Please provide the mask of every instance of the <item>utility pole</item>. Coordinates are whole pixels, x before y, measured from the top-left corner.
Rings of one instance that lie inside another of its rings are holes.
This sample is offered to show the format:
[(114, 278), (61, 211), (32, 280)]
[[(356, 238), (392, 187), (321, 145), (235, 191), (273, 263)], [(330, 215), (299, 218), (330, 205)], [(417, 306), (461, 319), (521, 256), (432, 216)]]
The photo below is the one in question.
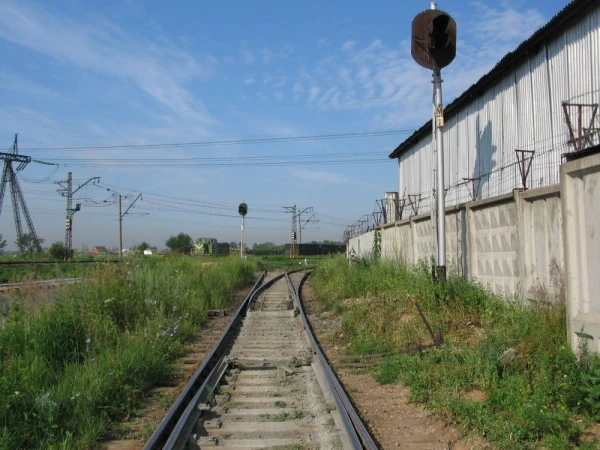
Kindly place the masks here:
[(432, 138), (435, 142), (437, 160), (435, 182), (435, 189), (436, 199), (435, 203), (436, 221), (432, 220), (432, 225), (437, 233), (437, 266), (433, 269), (434, 279), (443, 281), (446, 277), (445, 209), (444, 155), (443, 142), (444, 116), (442, 97), (442, 84), (441, 69), (447, 66), (454, 60), (456, 53), (456, 42), (457, 30), (456, 23), (450, 15), (437, 9), (437, 3), (431, 2), (430, 9), (422, 12), (415, 17), (412, 23), (412, 36), (411, 55), (416, 62), (423, 67), (433, 71), (433, 103), (434, 109), (432, 121)]
[(121, 262), (122, 258), (122, 217), (123, 219), (122, 210), (122, 197), (120, 193), (118, 196), (118, 203), (119, 225), (119, 259)]
[(60, 185), (63, 189), (59, 190), (58, 192), (67, 199), (66, 208), (65, 231), (65, 244), (66, 251), (65, 260), (67, 261), (71, 259), (72, 255), (72, 235), (73, 215), (81, 209), (81, 204), (77, 203), (75, 208), (72, 208), (72, 199), (73, 195), (90, 182), (95, 182), (100, 180), (100, 177), (92, 177), (73, 191), (72, 186), (72, 172), (68, 172), (68, 176), (66, 181), (58, 181), (54, 183)]
[(291, 238), (290, 257), (295, 259), (296, 253), (296, 249), (297, 227), (296, 223), (297, 215), (297, 210), (296, 205), (289, 207), (283, 207), (287, 213), (291, 213), (292, 217), (291, 230)]
[(302, 244), (302, 231), (305, 226), (309, 223), (314, 222), (312, 223), (319, 222), (318, 219), (315, 219), (315, 215), (313, 213), (309, 219), (308, 219), (303, 222), (301, 218), (302, 214), (308, 212), (312, 213), (313, 211), (313, 207), (309, 207), (304, 209), (298, 213), (299, 231), (299, 236), (298, 234), (299, 242), (300, 247)]
[(122, 261), (122, 253), (123, 249), (122, 240), (122, 221), (124, 217), (133, 206), (136, 202), (136, 201), (142, 197), (141, 192), (123, 213), (121, 213), (122, 209), (122, 198), (121, 194), (118, 195), (119, 215), (119, 260)]

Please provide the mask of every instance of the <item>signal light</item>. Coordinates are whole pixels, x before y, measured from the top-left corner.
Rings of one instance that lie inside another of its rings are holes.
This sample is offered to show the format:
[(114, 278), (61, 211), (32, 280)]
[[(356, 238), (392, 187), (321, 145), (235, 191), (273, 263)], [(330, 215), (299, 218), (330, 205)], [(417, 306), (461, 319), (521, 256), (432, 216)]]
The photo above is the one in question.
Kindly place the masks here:
[(66, 227), (67, 230), (71, 230), (72, 222), (70, 218), (67, 218), (65, 223)]
[(248, 208), (246, 203), (241, 203), (239, 206), (238, 211), (241, 216), (245, 216), (247, 214)]
[(292, 240), (296, 240), (296, 232), (292, 232)]
[(448, 47), (450, 40), (450, 36), (448, 32), (448, 28), (450, 20), (450, 16), (443, 14), (434, 18), (432, 22), (432, 30), (430, 33), (430, 43), (429, 47), (431, 51), (435, 52)]
[(411, 53), (414, 59), (419, 65), (432, 70), (438, 70), (448, 65), (454, 60), (456, 53), (456, 36), (457, 30), (456, 23), (450, 15), (440, 10), (426, 10), (415, 17), (412, 24), (412, 42)]

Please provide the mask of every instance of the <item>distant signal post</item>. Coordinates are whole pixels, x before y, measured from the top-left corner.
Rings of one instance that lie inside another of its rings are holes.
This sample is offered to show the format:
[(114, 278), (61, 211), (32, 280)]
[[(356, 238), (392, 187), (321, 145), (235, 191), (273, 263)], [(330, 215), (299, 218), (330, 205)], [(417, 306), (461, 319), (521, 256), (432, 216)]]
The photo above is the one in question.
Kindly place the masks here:
[(248, 211), (248, 208), (246, 203), (241, 203), (239, 206), (238, 211), (242, 218), (241, 227), (241, 236), (240, 255), (241, 259), (244, 259), (244, 241), (245, 221), (245, 217)]
[(447, 66), (454, 60), (456, 53), (456, 38), (457, 30), (456, 23), (450, 15), (437, 9), (437, 3), (432, 2), (429, 9), (418, 14), (412, 22), (412, 38), (411, 53), (414, 60), (423, 67), (433, 71), (433, 104), (434, 108), (433, 119), (434, 137), (436, 144), (437, 159), (436, 176), (436, 186), (437, 238), (437, 266), (434, 271), (435, 279), (446, 279), (445, 213), (445, 192), (443, 142), (444, 115), (443, 110), (441, 69)]

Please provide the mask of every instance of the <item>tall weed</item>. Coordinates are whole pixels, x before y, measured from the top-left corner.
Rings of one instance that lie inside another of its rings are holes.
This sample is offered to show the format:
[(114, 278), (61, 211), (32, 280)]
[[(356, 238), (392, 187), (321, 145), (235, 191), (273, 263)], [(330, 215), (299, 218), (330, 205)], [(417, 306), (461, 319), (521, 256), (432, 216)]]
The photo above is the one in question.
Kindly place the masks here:
[(10, 314), (0, 327), (0, 448), (91, 448), (109, 430), (112, 423), (134, 412), (147, 389), (170, 374), (170, 364), (181, 351), (184, 343), (206, 320), (208, 309), (225, 307), (231, 303), (235, 290), (251, 282), (256, 266), (233, 259), (224, 259), (218, 264), (204, 265), (202, 260), (191, 258), (132, 260), (125, 264), (97, 267), (88, 283), (72, 286), (63, 297), (35, 312), (26, 309), (21, 301), (12, 305)]
[[(399, 261), (362, 260), (349, 262), (344, 258), (331, 258), (322, 262), (317, 268), (311, 281), (317, 296), (325, 307), (340, 314), (341, 322), (338, 338), (345, 343), (347, 353), (389, 353), (373, 374), (381, 384), (401, 381), (411, 387), (413, 401), (422, 402), (452, 422), (460, 423), (466, 431), (477, 432), (501, 448), (530, 448), (533, 444), (547, 448), (567, 448), (581, 443), (582, 427), (580, 416), (596, 421), (600, 415), (600, 361), (583, 350), (583, 358), (577, 359), (567, 343), (566, 314), (564, 303), (537, 302), (526, 308), (517, 302), (498, 298), (479, 285), (451, 275), (445, 283), (434, 284), (426, 265), (410, 269)], [(431, 343), (431, 339), (416, 309), (415, 302), (420, 305), (432, 327), (443, 330), (446, 344), (415, 355), (405, 352), (411, 342)]]

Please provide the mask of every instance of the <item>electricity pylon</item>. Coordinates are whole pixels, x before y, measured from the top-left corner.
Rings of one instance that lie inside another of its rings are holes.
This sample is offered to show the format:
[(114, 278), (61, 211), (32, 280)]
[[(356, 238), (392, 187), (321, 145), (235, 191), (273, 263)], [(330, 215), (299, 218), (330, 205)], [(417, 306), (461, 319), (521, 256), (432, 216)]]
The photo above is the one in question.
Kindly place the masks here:
[[(32, 160), (31, 157), (18, 154), (18, 143), (17, 134), (15, 134), (14, 142), (9, 152), (0, 152), (0, 160), (4, 160), (4, 164), (0, 186), (0, 214), (1, 214), (6, 185), (10, 184), (15, 226), (17, 234), (17, 243), (21, 252), (24, 253), (26, 249), (25, 243), (23, 240), (23, 234), (21, 218), (21, 209), (30, 233), (32, 239), (32, 243), (38, 253), (41, 252), (41, 246), (30, 215), (21, 189), (19, 183), (16, 172), (23, 170)], [(16, 170), (13, 166), (13, 162), (18, 163)]]

